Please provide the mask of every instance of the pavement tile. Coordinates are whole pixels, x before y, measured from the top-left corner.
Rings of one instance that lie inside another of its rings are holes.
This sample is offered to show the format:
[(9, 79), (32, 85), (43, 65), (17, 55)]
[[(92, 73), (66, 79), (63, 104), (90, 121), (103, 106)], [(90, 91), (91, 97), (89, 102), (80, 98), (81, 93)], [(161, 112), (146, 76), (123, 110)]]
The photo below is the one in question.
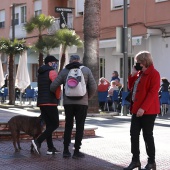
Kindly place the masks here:
[[(131, 159), (130, 146), (130, 137), (129, 133), (130, 125), (130, 116), (123, 116), (105, 117), (87, 117), (86, 125), (96, 126), (96, 137), (92, 138), (83, 138), (81, 150), (85, 154), (85, 158), (77, 160), (71, 158), (67, 159), (62, 158), (63, 144), (63, 139), (54, 139), (54, 144), (57, 149), (61, 151), (61, 154), (53, 155), (46, 155), (47, 147), (45, 141), (42, 145), (41, 151), (41, 155), (33, 154), (30, 153), (30, 148), (31, 140), (22, 140), (21, 143), (22, 150), (18, 153), (15, 153), (13, 148), (12, 141), (0, 141), (0, 170), (54, 170), (121, 170), (130, 163)], [(170, 170), (170, 149), (169, 145), (170, 133), (170, 113), (163, 116), (157, 117), (155, 125), (154, 133), (156, 149), (156, 156), (157, 170)], [(145, 145), (141, 133), (140, 142), (141, 155), (141, 159), (142, 167), (146, 165), (147, 161), (147, 157), (145, 149)], [(74, 140), (73, 138), (70, 146), (70, 150), (73, 155), (73, 150)], [(14, 112), (11, 116), (11, 112), (9, 112), (4, 119), (7, 119), (14, 114)], [(3, 117), (1, 113), (4, 111), (0, 109), (0, 119)]]

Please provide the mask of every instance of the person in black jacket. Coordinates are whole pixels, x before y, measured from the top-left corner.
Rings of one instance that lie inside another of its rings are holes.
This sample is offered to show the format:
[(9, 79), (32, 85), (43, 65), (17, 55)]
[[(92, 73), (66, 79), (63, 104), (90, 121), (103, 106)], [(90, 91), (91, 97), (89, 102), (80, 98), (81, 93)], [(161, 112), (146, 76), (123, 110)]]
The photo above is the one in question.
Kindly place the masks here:
[(41, 112), (41, 116), (43, 120), (44, 120), (46, 125), (46, 129), (36, 140), (32, 140), (32, 143), (37, 153), (40, 154), (40, 150), (41, 144), (46, 138), (48, 148), (47, 153), (48, 155), (58, 153), (60, 152), (54, 147), (52, 139), (52, 135), (53, 131), (59, 127), (59, 116), (57, 107), (58, 103), (58, 100), (55, 93), (50, 92), (50, 85), (53, 80), (57, 77), (57, 72), (54, 70), (57, 68), (57, 64), (58, 60), (53, 56), (47, 56), (44, 61), (45, 63), (45, 65), (41, 66), (38, 70), (38, 91), (37, 106), (40, 107)]

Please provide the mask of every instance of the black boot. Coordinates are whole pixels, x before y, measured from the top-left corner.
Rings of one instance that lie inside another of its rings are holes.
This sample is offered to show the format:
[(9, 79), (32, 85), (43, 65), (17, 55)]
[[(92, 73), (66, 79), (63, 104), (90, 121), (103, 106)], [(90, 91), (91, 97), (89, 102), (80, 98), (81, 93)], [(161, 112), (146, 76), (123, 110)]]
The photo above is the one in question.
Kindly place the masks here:
[(138, 168), (138, 170), (141, 170), (141, 165), (140, 161), (136, 162), (133, 162), (133, 161), (129, 164), (130, 165), (122, 170), (132, 170), (136, 168)]
[(145, 166), (145, 169), (143, 170), (156, 170), (156, 163), (151, 163), (153, 164), (149, 163)]
[(69, 148), (68, 147), (64, 147), (63, 156), (63, 158), (67, 158), (71, 157), (71, 153), (69, 152)]
[(86, 155), (78, 150), (80, 149), (76, 149), (75, 148), (74, 153), (72, 157), (73, 159), (84, 158), (85, 156)]

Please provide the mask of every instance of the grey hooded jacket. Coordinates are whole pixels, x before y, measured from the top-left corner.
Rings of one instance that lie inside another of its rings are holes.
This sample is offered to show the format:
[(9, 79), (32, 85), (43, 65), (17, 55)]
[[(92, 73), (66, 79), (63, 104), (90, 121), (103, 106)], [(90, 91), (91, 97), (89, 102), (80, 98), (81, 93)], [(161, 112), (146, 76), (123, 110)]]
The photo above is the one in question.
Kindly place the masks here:
[[(85, 82), (86, 82), (87, 90), (86, 94), (80, 99), (72, 99), (65, 96), (64, 89), (63, 90), (63, 103), (64, 105), (69, 104), (75, 104), (84, 105), (88, 105), (88, 99), (90, 99), (95, 93), (97, 89), (97, 85), (95, 80), (90, 69), (89, 68), (84, 66), (82, 69), (81, 69), (84, 76)], [(61, 85), (62, 83), (65, 87), (66, 79), (70, 69), (73, 68), (80, 68), (78, 67), (82, 65), (78, 62), (74, 62), (67, 65), (66, 66), (59, 74), (55, 80), (51, 83), (50, 88), (51, 91), (54, 92), (56, 91), (57, 87)]]

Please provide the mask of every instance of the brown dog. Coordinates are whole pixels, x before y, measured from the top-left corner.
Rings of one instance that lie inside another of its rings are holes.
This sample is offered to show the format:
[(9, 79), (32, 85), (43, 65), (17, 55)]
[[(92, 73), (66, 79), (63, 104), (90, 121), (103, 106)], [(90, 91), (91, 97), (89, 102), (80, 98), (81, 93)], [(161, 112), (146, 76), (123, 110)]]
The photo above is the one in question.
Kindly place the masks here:
[[(8, 121), (9, 129), (11, 132), (12, 137), (13, 141), (13, 144), (16, 152), (20, 150), (21, 149), (20, 144), (19, 138), (20, 136), (20, 131), (22, 131), (29, 135), (33, 137), (33, 139), (36, 139), (42, 132), (43, 127), (41, 121), (42, 123), (41, 117), (34, 117), (24, 116), (18, 115), (20, 116), (15, 116), (13, 117)], [(31, 145), (31, 152), (33, 152), (33, 145)], [(17, 149), (16, 142), (18, 146), (18, 148)]]

